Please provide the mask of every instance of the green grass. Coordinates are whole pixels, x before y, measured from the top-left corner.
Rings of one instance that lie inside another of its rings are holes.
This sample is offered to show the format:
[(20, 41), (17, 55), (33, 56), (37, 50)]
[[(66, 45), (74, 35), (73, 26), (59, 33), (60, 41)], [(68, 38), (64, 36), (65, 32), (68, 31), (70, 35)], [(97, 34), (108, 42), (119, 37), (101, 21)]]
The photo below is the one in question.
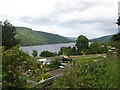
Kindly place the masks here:
[[(81, 61), (81, 60), (87, 60), (87, 61), (90, 61), (90, 60), (93, 61), (95, 60), (97, 61), (103, 59), (103, 57), (102, 56), (98, 56), (98, 57), (91, 57), (91, 58), (82, 58), (82, 59), (78, 59), (74, 61), (80, 62), (79, 61)], [(74, 59), (73, 60), (74, 60)]]
[(74, 56), (70, 56), (70, 58), (74, 59), (75, 58), (88, 57), (101, 56), (107, 55), (105, 54), (91, 54), (89, 55), (84, 55)]
[[(97, 55), (95, 54), (93, 55), (89, 55), (81, 56), (83, 55), (77, 56), (73, 57), (75, 56), (71, 56), (68, 58), (70, 58), (74, 61), (81, 62), (83, 60), (94, 60), (92, 61), (97, 60), (95, 61), (103, 59), (105, 57), (101, 56), (105, 54), (101, 54)], [(63, 57), (57, 56), (53, 57), (45, 57), (46, 59), (50, 60), (61, 59)], [(44, 57), (35, 57), (35, 59), (39, 59), (44, 58)], [(94, 56), (95, 56), (95, 57), (94, 58)], [(87, 57), (87, 58), (86, 59), (86, 57)]]
[[(76, 60), (76, 65), (71, 66), (71, 64), (69, 65), (65, 74), (60, 79), (55, 82), (54, 87), (55, 88), (118, 88), (118, 58), (113, 56), (112, 58), (108, 58), (106, 59), (102, 57), (98, 56), (98, 57), (85, 58)], [(97, 62), (93, 61), (95, 60), (99, 60)]]

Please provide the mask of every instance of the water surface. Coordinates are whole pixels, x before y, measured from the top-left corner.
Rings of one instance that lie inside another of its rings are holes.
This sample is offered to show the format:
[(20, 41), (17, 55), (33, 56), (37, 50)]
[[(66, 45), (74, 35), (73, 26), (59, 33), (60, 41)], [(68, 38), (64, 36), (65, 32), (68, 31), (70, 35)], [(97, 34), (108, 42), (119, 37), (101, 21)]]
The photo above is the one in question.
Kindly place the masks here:
[(57, 52), (58, 53), (59, 52), (61, 47), (69, 47), (70, 45), (72, 48), (75, 44), (76, 43), (64, 43), (60, 44), (51, 44), (43, 45), (29, 46), (25, 46), (19, 47), (24, 51), (28, 51), (30, 55), (31, 55), (31, 54), (33, 50), (37, 50), (39, 55), (42, 51), (43, 51), (47, 50), (53, 52)]

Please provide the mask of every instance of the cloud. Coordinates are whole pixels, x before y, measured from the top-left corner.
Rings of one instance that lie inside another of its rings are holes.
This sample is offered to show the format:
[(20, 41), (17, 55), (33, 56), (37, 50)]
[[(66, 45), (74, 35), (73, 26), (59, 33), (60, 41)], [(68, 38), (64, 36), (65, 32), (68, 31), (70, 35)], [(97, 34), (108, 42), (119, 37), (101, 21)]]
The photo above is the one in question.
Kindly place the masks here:
[(32, 0), (1, 0), (0, 3), (0, 8), (4, 7), (0, 12), (1, 12), (0, 19), (2, 19), (6, 18), (10, 20), (16, 25), (20, 25), (27, 26), (35, 30), (58, 34), (64, 36), (78, 37), (80, 34), (84, 34), (85, 35), (89, 38), (93, 38), (110, 34), (116, 33), (117, 31), (117, 25), (116, 27), (115, 22), (117, 19), (117, 0), (103, 0), (105, 1), (97, 0), (34, 0), (36, 1)]

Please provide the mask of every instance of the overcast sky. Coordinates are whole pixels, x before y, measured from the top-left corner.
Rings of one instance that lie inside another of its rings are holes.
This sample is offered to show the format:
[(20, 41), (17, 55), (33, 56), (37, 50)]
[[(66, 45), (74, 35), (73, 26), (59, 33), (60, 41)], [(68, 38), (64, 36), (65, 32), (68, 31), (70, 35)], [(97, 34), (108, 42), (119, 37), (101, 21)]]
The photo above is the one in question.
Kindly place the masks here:
[(73, 37), (77, 37), (80, 35), (86, 35), (89, 39), (103, 36), (112, 34), (117, 33), (117, 26), (115, 23), (118, 17), (118, 0), (0, 0), (0, 21), (2, 21), (6, 19), (9, 19), (14, 26), (20, 26), (32, 28), (34, 30), (47, 32), (62, 35), (60, 36)]

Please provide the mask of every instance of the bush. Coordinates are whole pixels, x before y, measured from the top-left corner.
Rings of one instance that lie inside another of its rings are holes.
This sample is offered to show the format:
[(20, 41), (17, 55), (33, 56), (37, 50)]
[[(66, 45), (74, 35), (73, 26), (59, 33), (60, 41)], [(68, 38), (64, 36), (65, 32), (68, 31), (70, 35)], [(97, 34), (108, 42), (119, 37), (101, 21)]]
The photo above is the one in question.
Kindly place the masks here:
[(96, 62), (89, 60), (90, 61), (84, 60), (83, 61), (79, 63), (79, 62), (73, 67), (69, 66), (67, 69), (66, 73), (59, 79), (55, 82), (54, 87), (55, 88), (118, 88), (118, 69), (117, 65), (118, 59), (114, 57), (115, 58), (110, 58), (105, 60), (101, 60)]
[(37, 77), (36, 81), (39, 82), (39, 81), (47, 79), (53, 76), (54, 75), (48, 74), (42, 74), (41, 76)]
[(61, 63), (60, 59), (54, 59), (56, 60), (52, 60), (50, 65), (47, 66), (50, 68), (60, 68), (58, 67), (62, 64)]
[(95, 40), (90, 46), (89, 48), (89, 52), (92, 54), (95, 54), (104, 53), (108, 50), (107, 49), (106, 45), (102, 45), (99, 41)]
[(44, 51), (42, 52), (41, 52), (40, 56), (43, 57), (50, 57), (57, 56), (57, 53), (55, 53), (48, 51)]
[[(41, 72), (40, 71), (40, 69), (39, 71), (40, 73), (37, 73), (34, 71), (37, 69), (39, 69), (41, 68), (38, 68), (36, 64), (37, 62), (30, 57), (28, 53), (24, 52), (20, 49), (19, 50), (19, 46), (15, 46), (17, 47), (14, 47), (8, 50), (4, 50), (3, 48), (2, 53), (2, 61), (3, 59), (2, 64), (2, 84), (3, 88), (10, 87), (24, 87), (25, 85), (26, 82), (27, 84), (27, 78), (29, 78), (29, 76), (33, 76), (34, 73), (34, 75), (38, 74), (40, 75)], [(24, 73), (27, 73), (27, 75), (24, 75)]]
[(32, 56), (33, 55), (35, 57), (37, 57), (38, 53), (37, 50), (33, 50)]

